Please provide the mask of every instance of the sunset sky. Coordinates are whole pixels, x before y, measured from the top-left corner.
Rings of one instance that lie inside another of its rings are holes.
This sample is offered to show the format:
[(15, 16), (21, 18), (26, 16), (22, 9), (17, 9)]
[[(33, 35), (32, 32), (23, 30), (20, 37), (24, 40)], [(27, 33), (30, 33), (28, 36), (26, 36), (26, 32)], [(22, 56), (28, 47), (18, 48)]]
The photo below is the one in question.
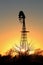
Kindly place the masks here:
[(0, 0), (0, 54), (2, 54), (11, 48), (14, 47), (15, 44), (19, 45), (21, 36), (21, 32), (20, 32), (22, 29), (22, 24), (19, 22), (18, 17), (19, 11), (22, 11), (20, 10), (24, 11), (26, 18), (26, 27), (28, 31), (29, 29), (30, 33), (29, 32), (27, 36), (28, 38), (28, 42), (32, 42), (31, 43), (34, 49), (35, 47), (35, 49), (39, 48), (43, 49), (43, 0)]

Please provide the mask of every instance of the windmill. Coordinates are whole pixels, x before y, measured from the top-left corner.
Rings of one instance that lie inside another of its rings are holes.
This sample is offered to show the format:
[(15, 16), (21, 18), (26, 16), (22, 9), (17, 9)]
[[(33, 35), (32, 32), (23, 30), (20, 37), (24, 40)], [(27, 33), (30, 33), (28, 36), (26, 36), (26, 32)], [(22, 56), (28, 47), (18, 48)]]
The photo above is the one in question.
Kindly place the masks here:
[(20, 42), (20, 46), (14, 45), (16, 46), (15, 49), (17, 52), (22, 53), (28, 53), (26, 52), (30, 51), (31, 45), (30, 47), (30, 42), (28, 45), (27, 37), (27, 33), (30, 32), (26, 30), (26, 26), (25, 19), (25, 15), (23, 11), (20, 11), (18, 17), (19, 15), (19, 20), (22, 25), (21, 38)]

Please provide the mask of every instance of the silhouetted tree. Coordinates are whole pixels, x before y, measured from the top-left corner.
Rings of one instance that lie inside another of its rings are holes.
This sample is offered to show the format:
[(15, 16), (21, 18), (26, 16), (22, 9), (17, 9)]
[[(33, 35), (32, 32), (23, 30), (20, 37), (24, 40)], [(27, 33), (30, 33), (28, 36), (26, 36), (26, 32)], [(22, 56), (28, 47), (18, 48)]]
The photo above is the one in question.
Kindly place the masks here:
[(11, 55), (1, 56), (0, 54), (0, 65), (19, 65), (17, 64), (21, 65), (19, 64), (23, 65), (24, 63), (24, 65), (35, 64), (43, 64), (43, 56), (39, 55), (20, 55), (13, 57), (9, 56)]

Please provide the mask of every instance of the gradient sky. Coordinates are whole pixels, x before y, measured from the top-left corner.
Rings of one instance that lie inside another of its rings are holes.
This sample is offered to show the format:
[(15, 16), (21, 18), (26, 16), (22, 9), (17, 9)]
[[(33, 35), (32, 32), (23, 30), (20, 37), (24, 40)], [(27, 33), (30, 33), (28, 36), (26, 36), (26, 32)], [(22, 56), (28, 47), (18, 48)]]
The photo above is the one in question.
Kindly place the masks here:
[(14, 47), (15, 44), (19, 44), (21, 36), (20, 37), (21, 33), (21, 31), (20, 33), (22, 25), (19, 21), (18, 19), (18, 15), (20, 10), (24, 11), (26, 18), (26, 24), (27, 30), (31, 31), (30, 32), (27, 37), (28, 37), (28, 42), (30, 42), (30, 40), (33, 46), (33, 48), (39, 48), (43, 49), (43, 0), (0, 0), (0, 53), (2, 54), (11, 48)]

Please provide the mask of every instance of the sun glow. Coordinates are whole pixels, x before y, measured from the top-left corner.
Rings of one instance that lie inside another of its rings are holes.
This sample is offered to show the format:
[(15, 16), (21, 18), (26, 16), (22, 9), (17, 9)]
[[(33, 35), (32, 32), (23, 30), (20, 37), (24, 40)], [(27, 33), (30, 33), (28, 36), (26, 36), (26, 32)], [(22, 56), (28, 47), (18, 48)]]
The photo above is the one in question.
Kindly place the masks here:
[(29, 55), (34, 54), (34, 51), (29, 51)]
[(23, 54), (26, 50), (25, 49), (21, 49), (21, 51)]

